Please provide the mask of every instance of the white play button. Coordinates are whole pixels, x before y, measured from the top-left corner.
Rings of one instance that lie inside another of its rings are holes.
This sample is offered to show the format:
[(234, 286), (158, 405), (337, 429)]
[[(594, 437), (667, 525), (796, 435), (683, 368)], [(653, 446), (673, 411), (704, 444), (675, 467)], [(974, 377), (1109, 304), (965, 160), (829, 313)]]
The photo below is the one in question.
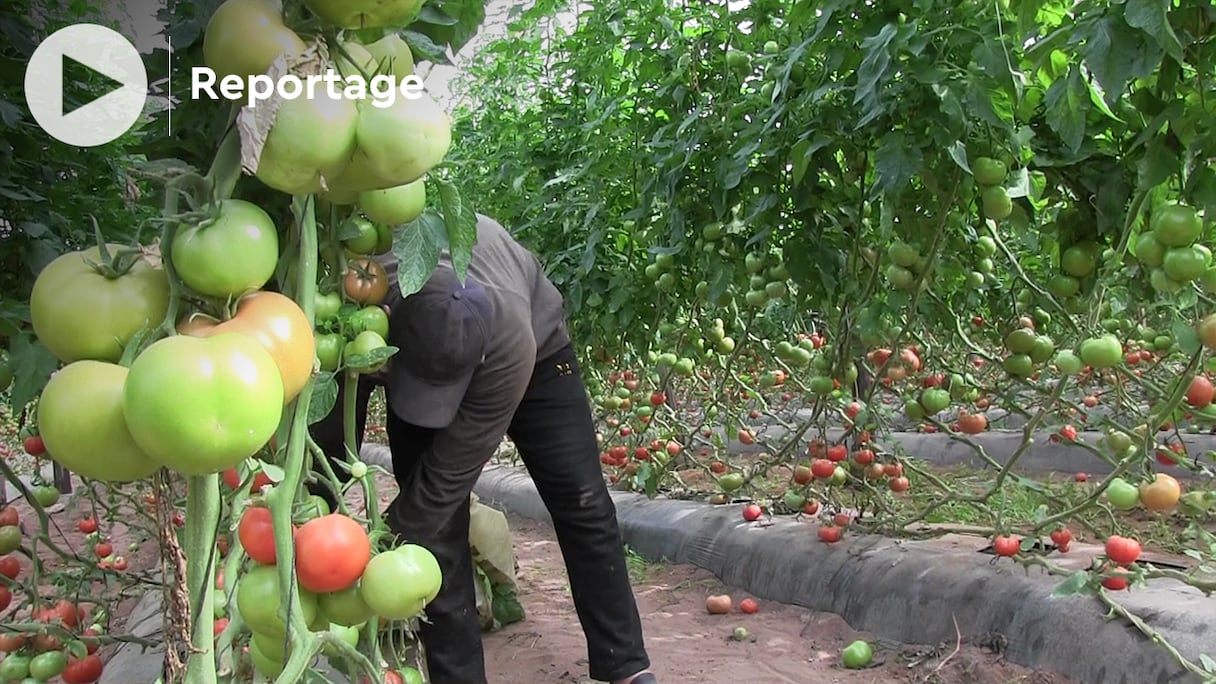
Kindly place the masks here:
[[(134, 125), (143, 112), (148, 95), (147, 74), (139, 51), (119, 33), (101, 25), (82, 23), (66, 27), (52, 34), (36, 48), (27, 67), (24, 86), (27, 103), (35, 120), (52, 137), (73, 146), (90, 147), (106, 144), (123, 135)], [(90, 100), (73, 105), (65, 103), (64, 69), (73, 62), (104, 77), (110, 89)]]

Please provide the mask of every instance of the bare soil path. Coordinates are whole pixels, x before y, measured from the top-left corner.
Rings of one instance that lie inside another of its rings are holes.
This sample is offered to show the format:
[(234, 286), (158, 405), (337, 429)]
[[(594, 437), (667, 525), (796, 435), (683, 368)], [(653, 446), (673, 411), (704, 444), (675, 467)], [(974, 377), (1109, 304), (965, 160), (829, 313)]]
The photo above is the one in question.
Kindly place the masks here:
[[(654, 670), (663, 684), (896, 684), (1072, 684), (1072, 680), (1053, 674), (1036, 672), (1003, 662), (998, 653), (974, 645), (949, 643), (935, 648), (875, 645), (874, 666), (861, 670), (844, 670), (839, 663), (840, 650), (856, 638), (874, 641), (871, 635), (853, 630), (840, 617), (762, 600), (756, 614), (709, 615), (705, 609), (705, 598), (712, 594), (729, 593), (737, 603), (749, 595), (723, 585), (707, 573), (691, 566), (652, 564), (631, 557), (631, 568)], [(487, 666), (492, 684), (587, 684), (586, 645), (573, 608), (560, 551), (549, 525), (513, 516), (509, 520), (519, 562), (520, 598), (528, 618), (485, 637)], [(740, 641), (732, 638), (736, 626), (745, 628), (750, 636)]]

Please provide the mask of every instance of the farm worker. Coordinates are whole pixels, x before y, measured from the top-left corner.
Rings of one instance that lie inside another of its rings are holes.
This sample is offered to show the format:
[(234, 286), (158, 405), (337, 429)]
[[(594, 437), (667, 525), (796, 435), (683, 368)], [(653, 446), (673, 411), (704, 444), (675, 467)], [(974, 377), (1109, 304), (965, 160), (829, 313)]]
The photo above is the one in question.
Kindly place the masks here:
[[(385, 514), (389, 526), (402, 540), (430, 549), (444, 573), (441, 591), (425, 610), (429, 622), (419, 625), (432, 684), (487, 684), (470, 549), (470, 495), (483, 468), (506, 435), (512, 439), (550, 513), (568, 573), (573, 600), (586, 638), (591, 678), (616, 684), (655, 684), (627, 569), (615, 508), (603, 478), (593, 420), (576, 355), (567, 332), (562, 297), (542, 271), (539, 261), (498, 223), (479, 214), (475, 244), (465, 283), (459, 282), (446, 252), (422, 290), (402, 299), (391, 254), (382, 261), (390, 278), (388, 344), (400, 348), (383, 371), (359, 382), (356, 432), (361, 442), (373, 385), (384, 385), (387, 403), (386, 430), (399, 492)], [(344, 461), (341, 396), (331, 414), (311, 427), (314, 439), (331, 460)]]

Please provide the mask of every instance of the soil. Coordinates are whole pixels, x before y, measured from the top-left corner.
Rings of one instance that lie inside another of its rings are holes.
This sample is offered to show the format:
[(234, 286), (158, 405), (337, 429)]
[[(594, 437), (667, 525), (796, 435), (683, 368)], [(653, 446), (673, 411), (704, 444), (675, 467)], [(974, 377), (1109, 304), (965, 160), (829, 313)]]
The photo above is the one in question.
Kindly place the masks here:
[[(839, 616), (761, 600), (756, 614), (709, 615), (704, 607), (707, 595), (729, 593), (737, 603), (749, 595), (736, 588), (725, 587), (710, 574), (692, 566), (637, 563), (632, 563), (635, 593), (643, 617), (647, 646), (657, 678), (665, 684), (728, 684), (757, 680), (770, 684), (896, 683), (983, 684), (1068, 684), (1074, 681), (1059, 675), (1033, 671), (1004, 662), (998, 655), (974, 645), (952, 643), (929, 647), (878, 644), (869, 633), (855, 631)], [(486, 661), (492, 684), (530, 684), (534, 682), (581, 684), (593, 682), (587, 676), (586, 645), (570, 597), (561, 553), (549, 525), (512, 516), (509, 521), (519, 563), (520, 598), (528, 618), (485, 636)], [(855, 639), (869, 640), (875, 647), (874, 666), (861, 670), (844, 670), (839, 663), (840, 650)], [(742, 641), (731, 638), (736, 627), (744, 627), (750, 636)]]

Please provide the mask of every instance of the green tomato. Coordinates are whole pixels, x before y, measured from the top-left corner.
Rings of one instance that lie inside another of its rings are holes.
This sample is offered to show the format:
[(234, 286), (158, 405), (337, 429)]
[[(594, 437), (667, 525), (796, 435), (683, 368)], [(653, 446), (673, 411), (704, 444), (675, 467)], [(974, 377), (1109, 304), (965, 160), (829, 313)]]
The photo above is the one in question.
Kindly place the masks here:
[(398, 34), (394, 32), (364, 46), (376, 61), (379, 73), (392, 74), (399, 82), (415, 72), (415, 61), (410, 47)]
[(279, 241), (277, 229), (271, 217), (257, 205), (238, 199), (227, 199), (220, 202), (215, 217), (192, 226), (183, 227), (177, 234), (172, 245), (171, 258), (177, 273), (188, 287), (202, 295), (224, 299), (235, 298), (261, 288), (274, 276), (279, 258)]
[(0, 556), (7, 555), (19, 549), (23, 539), (22, 533), (20, 527), (16, 525), (5, 525), (0, 527)]
[(1081, 372), (1084, 366), (1084, 362), (1071, 350), (1063, 350), (1056, 354), (1055, 363), (1060, 372), (1066, 375), (1075, 375)]
[(982, 236), (977, 239), (976, 245), (978, 254), (982, 257), (986, 258), (994, 256), (996, 253), (998, 248), (994, 239), (989, 236)]
[(378, 615), (387, 620), (401, 620), (415, 617), (438, 593), (442, 583), (442, 575), (438, 562), (432, 553), (425, 548), (414, 544), (406, 544), (390, 551), (379, 553), (371, 559), (365, 569), (360, 582), (360, 594), (369, 607)]
[(328, 502), (323, 498), (317, 495), (309, 495), (302, 503), (299, 511), (296, 517), (297, 522), (302, 522), (329, 514), (331, 512)]
[(304, 53), (305, 45), (298, 35), (284, 25), (281, 13), (268, 3), (259, 3), (240, 0), (232, 0), (219, 5), (210, 19), (203, 34), (203, 58), (206, 65), (214, 70), (219, 79), (232, 75), (246, 79), (252, 76), (264, 74), (278, 56), (291, 57)]
[(327, 189), (323, 181), (338, 175), (355, 151), (355, 137), (359, 108), (354, 100), (322, 88), (308, 96), (283, 100), (275, 115), (274, 122), (267, 136), (258, 161), (255, 176), (270, 188), (292, 195), (315, 194)]
[(363, 307), (351, 315), (348, 321), (348, 334), (357, 335), (362, 332), (369, 330), (375, 332), (382, 338), (387, 338), (389, 330), (389, 318), (383, 307), (373, 305)]
[(945, 390), (936, 388), (931, 388), (923, 391), (920, 398), (920, 403), (925, 410), (927, 415), (934, 415), (948, 408), (951, 402), (951, 398), (949, 392)]
[(718, 486), (725, 492), (730, 492), (739, 489), (744, 483), (744, 477), (738, 473), (726, 473), (717, 479)]
[(263, 635), (255, 631), (249, 645), (249, 653), (255, 670), (264, 677), (271, 680), (275, 680), (285, 667), (284, 659), (278, 658), (271, 654), (266, 653), (263, 649), (267, 647), (272, 642), (277, 642), (280, 638)]
[(1086, 339), (1081, 343), (1078, 351), (1081, 359), (1085, 364), (1097, 370), (1105, 369), (1114, 367), (1122, 361), (1123, 357), (1122, 345), (1116, 336), (1109, 334), (1105, 334), (1098, 337)]
[(140, 448), (129, 430), (123, 410), (124, 389), (129, 376), (128, 368), (116, 364), (85, 360), (71, 363), (54, 374), (43, 389), (37, 414), (38, 429), (50, 456), (67, 470), (90, 479), (112, 482), (128, 482), (145, 478), (153, 474), (161, 465)]
[[(336, 182), (340, 187), (348, 176), (364, 176), (374, 179), (375, 183), (360, 182), (363, 187), (351, 188), (361, 191), (404, 185), (419, 179), (445, 158), (452, 142), (450, 117), (432, 97), (424, 92), (417, 98), (398, 97), (389, 107), (364, 106), (360, 111), (357, 132), (358, 148), (350, 166)], [(364, 3), (349, 3), (345, 0), (329, 0), (336, 3), (358, 5)]]
[(1054, 341), (1049, 337), (1045, 335), (1039, 335), (1036, 339), (1034, 346), (1028, 355), (1035, 364), (1040, 364), (1045, 362), (1052, 357), (1055, 351)]
[(29, 664), (29, 676), (40, 681), (46, 681), (58, 676), (65, 670), (67, 663), (67, 657), (63, 651), (54, 650), (45, 652), (33, 657)]
[(44, 509), (55, 505), (60, 500), (60, 493), (57, 487), (50, 485), (40, 485), (33, 488), (31, 493), (35, 501)]
[(872, 648), (869, 643), (863, 640), (856, 640), (845, 647), (842, 652), (842, 661), (845, 667), (849, 669), (860, 669), (866, 667), (871, 663), (873, 655)]
[[(30, 316), (34, 332), (40, 341), (56, 358), (65, 363), (84, 359), (117, 362), (128, 342), (142, 329), (159, 325), (167, 314), (169, 299), (169, 284), (164, 270), (141, 258), (122, 276), (111, 279), (89, 264), (101, 262), (100, 250), (95, 248), (67, 253), (56, 258), (37, 275), (30, 297)], [(116, 243), (106, 246), (111, 254), (127, 248)]]
[(367, 191), (359, 194), (358, 199), (359, 207), (370, 220), (382, 225), (395, 226), (409, 224), (421, 216), (426, 207), (426, 190), (424, 177), (410, 183), (390, 188)]
[(238, 333), (224, 333), (201, 339), (182, 335), (162, 339), (143, 351), (130, 367), (123, 393), (123, 412), (133, 440), (149, 457), (184, 475), (212, 474), (233, 467), (265, 446), (281, 423), (285, 393), (282, 376), (272, 356), (254, 338)]
[(1180, 247), (1192, 244), (1203, 234), (1203, 222), (1196, 210), (1178, 202), (1169, 202), (1155, 209), (1150, 220), (1150, 229), (1153, 235), (1160, 244), (1166, 247)]
[(10, 653), (0, 660), (0, 679), (12, 682), (21, 681), (30, 675), (30, 669), (31, 657), (17, 653)]
[(981, 195), (981, 202), (984, 215), (989, 218), (998, 221), (1004, 220), (1012, 214), (1013, 208), (1012, 200), (1002, 186), (993, 186), (984, 190)]
[(412, 24), (423, 4), (423, 0), (305, 0), (305, 5), (321, 19), (340, 28), (349, 29), (367, 29), (383, 27), (398, 27)]
[(366, 374), (375, 372), (381, 368), (387, 363), (387, 359), (370, 365), (356, 366), (351, 363), (358, 363), (357, 357), (365, 356), (377, 350), (387, 346), (383, 337), (374, 331), (366, 330), (357, 334), (354, 339), (346, 343), (343, 353), (343, 357), (346, 361), (350, 369), (358, 373)]
[(1137, 239), (1134, 249), (1134, 255), (1142, 264), (1151, 268), (1158, 268), (1163, 265), (1165, 252), (1165, 245), (1158, 241), (1152, 232), (1143, 232)]
[(423, 678), (420, 672), (414, 668), (410, 667), (403, 667), (399, 672), (401, 675), (403, 680), (403, 684), (424, 684)]
[(1009, 375), (1016, 377), (1028, 377), (1034, 372), (1034, 365), (1032, 360), (1028, 354), (1012, 354), (1003, 361), (1003, 367)]
[(1169, 248), (1166, 252), (1163, 261), (1162, 268), (1166, 275), (1173, 280), (1183, 282), (1188, 282), (1200, 279), (1211, 264), (1212, 254), (1208, 248), (1202, 245), (1197, 244), (1186, 246)]
[(314, 298), (314, 314), (316, 322), (328, 322), (336, 319), (341, 308), (342, 304), (341, 296), (335, 292), (324, 294), (318, 292)]
[(848, 479), (848, 473), (846, 469), (838, 465), (829, 479), (829, 484), (840, 486), (845, 484)]
[(341, 229), (343, 235), (351, 235), (342, 241), (343, 247), (355, 255), (368, 255), (375, 251), (379, 242), (379, 234), (377, 226), (372, 221), (362, 217), (355, 216), (348, 219)]
[(1120, 510), (1128, 510), (1136, 507), (1140, 501), (1140, 496), (1139, 489), (1135, 486), (1120, 478), (1115, 478), (1109, 485), (1106, 491), (1107, 497), (1113, 507)]
[(316, 334), (315, 338), (316, 354), (320, 367), (323, 371), (332, 372), (339, 368), (345, 340), (341, 334), (335, 333)]
[(1062, 253), (1060, 261), (1064, 273), (1075, 278), (1084, 278), (1092, 274), (1096, 267), (1097, 257), (1095, 246), (1091, 243), (1072, 245)]
[(319, 606), (321, 615), (331, 623), (339, 625), (352, 626), (362, 624), (375, 615), (374, 611), (370, 608), (360, 593), (360, 584), (356, 584), (337, 592), (319, 594)]
[[(236, 606), (241, 617), (253, 632), (280, 639), (286, 635), (286, 626), (280, 613), (281, 606), (277, 566), (259, 564), (254, 566), (239, 578), (236, 589)], [(299, 592), (301, 615), (305, 623), (311, 624), (316, 620), (318, 613), (318, 600), (316, 594), (300, 588)]]
[(1003, 183), (1008, 174), (1008, 167), (1004, 162), (990, 157), (978, 157), (971, 165), (973, 175), (977, 183), (983, 186), (996, 186)]

